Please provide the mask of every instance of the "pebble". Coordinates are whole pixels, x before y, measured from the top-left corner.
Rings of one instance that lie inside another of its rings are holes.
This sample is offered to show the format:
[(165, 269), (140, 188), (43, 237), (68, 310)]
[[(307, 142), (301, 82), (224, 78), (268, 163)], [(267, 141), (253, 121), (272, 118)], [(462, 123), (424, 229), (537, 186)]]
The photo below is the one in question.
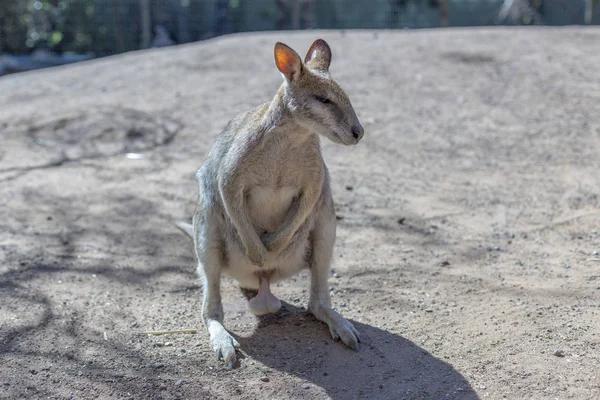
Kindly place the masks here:
[(165, 367), (164, 366), (164, 364), (159, 362), (154, 363), (150, 364), (150, 367), (158, 369), (159, 368)]
[(307, 383), (305, 383), (301, 385), (301, 388), (304, 389), (309, 389), (310, 387), (311, 386)]
[(561, 357), (565, 357), (565, 354), (563, 350), (559, 349), (554, 351), (554, 356)]
[(434, 310), (430, 308), (426, 309), (425, 308), (425, 312), (430, 313), (432, 313)]
[(354, 189), (353, 186), (347, 185), (346, 188), (347, 191), (352, 191)]
[(163, 345), (167, 347), (169, 346), (173, 346), (173, 343), (171, 342), (167, 342)]
[(269, 378), (267, 377), (263, 377), (259, 379), (263, 382), (269, 382)]
[(336, 272), (334, 272), (333, 275), (334, 278), (340, 278), (341, 276)]
[(596, 250), (592, 252), (592, 255), (599, 255), (600, 254), (598, 250)]
[(339, 305), (341, 307), (346, 307), (346, 303), (344, 302), (340, 302)]
[(181, 386), (183, 382), (182, 379), (179, 379), (175, 384), (175, 386)]

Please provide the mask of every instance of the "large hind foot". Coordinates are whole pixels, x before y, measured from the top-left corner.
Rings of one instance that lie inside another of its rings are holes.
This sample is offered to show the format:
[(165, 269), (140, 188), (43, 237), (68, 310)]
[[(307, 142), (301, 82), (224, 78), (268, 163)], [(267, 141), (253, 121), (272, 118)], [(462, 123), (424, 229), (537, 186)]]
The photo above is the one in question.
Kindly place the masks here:
[(217, 359), (218, 360), (222, 359), (224, 361), (226, 368), (230, 369), (234, 368), (236, 360), (236, 354), (235, 349), (240, 347), (240, 345), (219, 322), (212, 320), (209, 324), (210, 343)]

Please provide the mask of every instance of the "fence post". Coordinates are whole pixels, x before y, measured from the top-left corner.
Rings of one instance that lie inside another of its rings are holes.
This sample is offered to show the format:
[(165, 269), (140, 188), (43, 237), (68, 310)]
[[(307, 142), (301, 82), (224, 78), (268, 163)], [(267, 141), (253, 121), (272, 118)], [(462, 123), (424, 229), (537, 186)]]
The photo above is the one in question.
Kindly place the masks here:
[(140, 4), (141, 24), (142, 35), (140, 47), (143, 49), (150, 47), (151, 39), (151, 19), (150, 0), (139, 0)]

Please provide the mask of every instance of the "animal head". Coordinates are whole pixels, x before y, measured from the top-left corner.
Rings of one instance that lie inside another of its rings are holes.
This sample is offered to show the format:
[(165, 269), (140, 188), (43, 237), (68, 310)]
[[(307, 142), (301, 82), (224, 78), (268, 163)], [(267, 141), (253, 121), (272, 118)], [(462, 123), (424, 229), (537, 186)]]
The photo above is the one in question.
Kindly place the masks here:
[(276, 66), (284, 77), (283, 98), (296, 121), (302, 126), (337, 143), (347, 145), (355, 145), (363, 136), (364, 130), (358, 119), (350, 101), (343, 89), (333, 79), (328, 72), (332, 56), (330, 47), (324, 40), (318, 39), (310, 47), (303, 62), (298, 54), (292, 49), (283, 43), (277, 42), (274, 51)]

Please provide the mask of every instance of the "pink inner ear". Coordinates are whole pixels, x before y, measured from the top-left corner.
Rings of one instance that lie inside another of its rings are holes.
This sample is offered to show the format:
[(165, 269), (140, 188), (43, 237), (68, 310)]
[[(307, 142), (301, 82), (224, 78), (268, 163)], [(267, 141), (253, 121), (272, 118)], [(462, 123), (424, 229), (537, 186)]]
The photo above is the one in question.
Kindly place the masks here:
[(290, 79), (293, 79), (294, 77), (294, 72), (295, 72), (294, 68), (292, 64), (284, 64), (280, 69), (280, 71)]
[(298, 71), (300, 67), (300, 61), (296, 55), (292, 52), (286, 49), (281, 49), (276, 52), (276, 63), (279, 70), (282, 73), (289, 79), (292, 80), (295, 78)]

